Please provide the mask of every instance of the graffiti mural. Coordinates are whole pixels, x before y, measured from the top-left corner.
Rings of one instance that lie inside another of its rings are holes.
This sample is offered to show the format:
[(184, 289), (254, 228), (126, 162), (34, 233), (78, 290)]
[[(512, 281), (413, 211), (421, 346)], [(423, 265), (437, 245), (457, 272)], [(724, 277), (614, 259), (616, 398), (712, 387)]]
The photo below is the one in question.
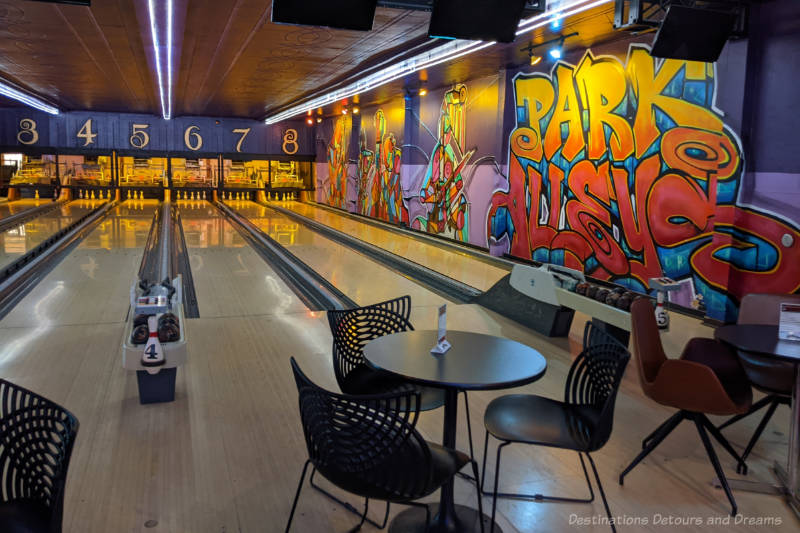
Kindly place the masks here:
[(649, 278), (665, 275), (686, 283), (693, 294), (702, 294), (710, 316), (721, 319), (734, 317), (739, 298), (749, 292), (791, 293), (800, 290), (800, 232), (796, 226), (771, 214), (736, 204), (745, 163), (739, 139), (723, 121), (722, 113), (714, 105), (717, 83), (713, 64), (652, 58), (644, 45), (631, 45), (625, 64), (615, 57), (595, 56), (588, 50), (577, 66), (558, 62), (549, 75), (540, 73), (516, 75), (513, 86), (517, 122), (508, 139), (509, 163), (507, 180), (492, 194), (487, 220), (488, 245), (495, 251), (580, 269), (597, 278), (612, 280), (644, 292)]
[(438, 124), (438, 137), (427, 167), (419, 194), (422, 202), (426, 207), (427, 215), (415, 217), (412, 227), (431, 233), (440, 234), (461, 241), (469, 241), (468, 214), (469, 204), (464, 187), (463, 173), (476, 149), (466, 150), (466, 112), (467, 90), (465, 85), (461, 84), (444, 93)]
[(386, 131), (386, 120), (383, 110), (378, 109), (374, 115), (375, 141), (374, 151), (369, 149), (366, 130), (362, 127), (360, 130), (359, 141), (359, 154), (357, 170), (358, 195), (356, 208), (359, 213), (395, 223), (408, 223), (408, 212), (404, 203), (400, 182), (401, 150), (394, 134)]
[(334, 123), (332, 136), (327, 148), (327, 155), (329, 179), (329, 193), (328, 204), (342, 209), (346, 208), (347, 187), (348, 145), (351, 132), (351, 121), (349, 117), (340, 117)]

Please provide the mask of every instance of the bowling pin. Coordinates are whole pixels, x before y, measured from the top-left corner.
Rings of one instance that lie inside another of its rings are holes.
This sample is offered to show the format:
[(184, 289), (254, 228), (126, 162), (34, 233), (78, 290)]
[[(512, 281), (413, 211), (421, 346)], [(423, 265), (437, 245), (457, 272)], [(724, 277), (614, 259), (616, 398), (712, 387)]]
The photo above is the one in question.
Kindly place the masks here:
[(40, 197), (38, 189), (35, 192), (35, 199), (37, 199), (37, 201)]
[(127, 192), (127, 200), (130, 200), (131, 198), (131, 193), (130, 188)]
[(202, 199), (205, 200), (206, 196), (206, 192), (204, 191), (202, 191)]
[[(141, 362), (142, 366), (149, 367), (155, 367), (163, 365), (165, 362), (163, 350), (158, 338), (158, 321), (156, 315), (148, 316), (148, 325), (149, 335), (142, 357)], [(157, 371), (153, 371), (148, 368), (148, 372), (153, 373), (157, 373)]]
[(95, 198), (95, 192), (93, 189), (91, 192), (91, 199), (94, 200)]
[(79, 190), (79, 199), (83, 199), (83, 190)]

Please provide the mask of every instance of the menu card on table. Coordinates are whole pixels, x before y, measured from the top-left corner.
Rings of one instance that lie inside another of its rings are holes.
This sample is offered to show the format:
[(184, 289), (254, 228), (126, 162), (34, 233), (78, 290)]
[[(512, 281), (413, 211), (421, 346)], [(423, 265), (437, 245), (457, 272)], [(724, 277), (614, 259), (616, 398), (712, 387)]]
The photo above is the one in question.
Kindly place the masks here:
[(785, 303), (781, 303), (780, 319), (779, 324), (779, 338), (783, 340), (789, 340), (800, 341), (800, 304)]
[(446, 339), (446, 304), (439, 307), (438, 318), (438, 322), (437, 343), (431, 351), (434, 354), (443, 354), (448, 351), (451, 346)]

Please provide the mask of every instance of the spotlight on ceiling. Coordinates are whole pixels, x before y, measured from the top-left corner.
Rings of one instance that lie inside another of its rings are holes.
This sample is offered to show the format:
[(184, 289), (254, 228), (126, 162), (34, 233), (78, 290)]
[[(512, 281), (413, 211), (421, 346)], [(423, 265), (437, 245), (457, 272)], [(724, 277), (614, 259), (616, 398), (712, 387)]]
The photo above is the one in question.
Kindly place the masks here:
[(538, 64), (542, 61), (542, 56), (531, 54), (530, 57), (530, 66), (534, 66)]
[(560, 45), (559, 45), (552, 48), (548, 51), (549, 56), (553, 59), (556, 60), (561, 59), (562, 55), (562, 50)]
[(361, 109), (357, 106), (355, 106), (354, 108), (353, 106), (352, 113), (355, 114), (359, 114), (360, 110)]

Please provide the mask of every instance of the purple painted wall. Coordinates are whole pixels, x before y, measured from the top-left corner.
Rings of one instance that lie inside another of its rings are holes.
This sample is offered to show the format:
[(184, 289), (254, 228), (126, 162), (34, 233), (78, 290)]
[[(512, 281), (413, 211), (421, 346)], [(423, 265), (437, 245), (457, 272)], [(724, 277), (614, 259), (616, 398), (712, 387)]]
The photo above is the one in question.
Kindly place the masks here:
[[(800, 288), (800, 226), (800, 145), (795, 129), (800, 109), (795, 93), (800, 77), (800, 2), (780, 0), (754, 8), (750, 39), (729, 42), (714, 67), (697, 63), (665, 62), (644, 56), (631, 68), (630, 56), (637, 42), (649, 44), (650, 36), (567, 53), (558, 72), (587, 76), (608, 67), (619, 79), (586, 78), (582, 84), (574, 80), (568, 96), (552, 63), (510, 71), (433, 90), (424, 97), (408, 94), (378, 108), (365, 109), (352, 123), (345, 166), (341, 170), (347, 174), (343, 208), (503, 253), (573, 266), (642, 291), (650, 277), (668, 274), (684, 284), (673, 300), (686, 306), (702, 294), (711, 316), (722, 319), (734, 318), (739, 297), (748, 292), (797, 292)], [(333, 119), (318, 128), (317, 200), (330, 203), (330, 156), (335, 153)], [(652, 149), (623, 157), (612, 146), (624, 122), (637, 144), (646, 141)], [(647, 84), (654, 83), (662, 69), (677, 69), (670, 83), (648, 97), (669, 99), (653, 106), (651, 119), (645, 120)], [(561, 134), (550, 132), (546, 157), (536, 155), (534, 134), (552, 123), (560, 126)], [(612, 84), (629, 83), (617, 109), (602, 109)], [(529, 79), (541, 77), (543, 93), (522, 93), (516, 81), (520, 74)], [(535, 127), (528, 124), (534, 100), (553, 91)], [(710, 174), (696, 174), (711, 154), (733, 158), (716, 162)], [(623, 187), (637, 204), (627, 209), (617, 194)], [(381, 112), (384, 130), (376, 131), (374, 116)], [(616, 126), (595, 122), (598, 115), (609, 118)], [(582, 228), (583, 220), (594, 224), (592, 232)], [(618, 255), (606, 257), (606, 242)], [(592, 71), (586, 63), (608, 63)], [(590, 104), (593, 94), (606, 93)], [(671, 206), (662, 218), (661, 206)]]

